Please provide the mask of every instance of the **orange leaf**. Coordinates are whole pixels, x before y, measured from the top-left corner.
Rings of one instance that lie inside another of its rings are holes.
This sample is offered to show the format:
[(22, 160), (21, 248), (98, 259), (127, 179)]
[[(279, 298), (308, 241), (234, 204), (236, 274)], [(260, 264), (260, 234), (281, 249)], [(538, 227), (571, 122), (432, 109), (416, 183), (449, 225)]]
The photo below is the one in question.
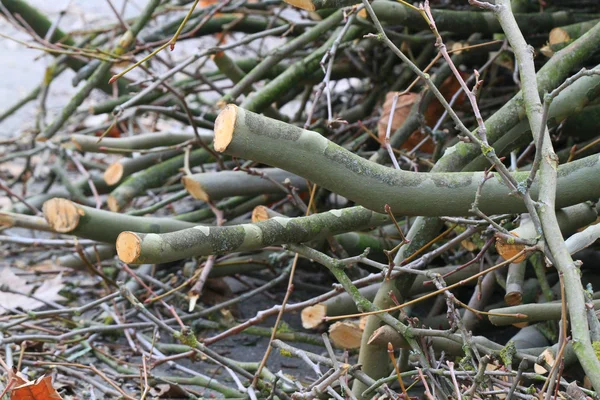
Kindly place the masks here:
[[(391, 131), (392, 133), (404, 123), (410, 113), (410, 110), (414, 103), (420, 101), (420, 96), (415, 93), (409, 93), (398, 98), (392, 122)], [(383, 112), (378, 123), (378, 137), (383, 142), (385, 138), (391, 107), (393, 102), (394, 92), (388, 92), (383, 107)], [(424, 112), (425, 121), (428, 126), (432, 127), (443, 113), (444, 109), (440, 102), (434, 98)], [(448, 102), (460, 87), (460, 84), (454, 76), (450, 76), (441, 84), (439, 90)], [(415, 130), (400, 148), (410, 150), (420, 143), (425, 136), (420, 130)], [(420, 147), (420, 151), (431, 154), (435, 148), (433, 141), (429, 140)], [(463, 91), (454, 104), (454, 106), (460, 105), (465, 101), (466, 97)], [(460, 73), (464, 78), (467, 74)]]
[[(510, 259), (515, 256), (522, 251), (526, 246), (522, 244), (508, 243), (503, 237), (496, 237), (496, 248), (498, 253), (502, 258), (506, 260)], [(528, 257), (525, 253), (516, 259), (511, 262), (515, 264), (523, 261)], [(518, 236), (513, 230), (512, 234), (518, 237)]]
[[(391, 126), (391, 133), (392, 133), (403, 125), (410, 112), (412, 107), (415, 102), (419, 101), (420, 97), (417, 93), (408, 93), (399, 97), (395, 106)], [(385, 139), (390, 114), (393, 103), (393, 99), (396, 92), (388, 92), (386, 95), (385, 101), (383, 105), (383, 111), (378, 123), (378, 136), (382, 143)]]
[[(121, 130), (117, 125), (113, 125), (105, 136), (106, 137), (116, 138), (120, 138), (121, 136)], [(100, 137), (104, 132), (105, 131), (98, 131), (94, 133), (96, 137)]]
[[(391, 134), (403, 125), (407, 118), (414, 103), (420, 101), (420, 95), (411, 92), (399, 97), (395, 108), (391, 126)], [(390, 92), (386, 94), (386, 99), (383, 106), (383, 112), (378, 123), (378, 136), (381, 142), (385, 141), (386, 131), (393, 102), (394, 92)], [(400, 148), (410, 150), (418, 144), (425, 137), (420, 131), (416, 129)], [(420, 150), (427, 153), (432, 153), (434, 149), (434, 144), (431, 140), (421, 145)]]
[(33, 381), (19, 385), (11, 391), (11, 400), (58, 400), (62, 398), (54, 388), (52, 385), (52, 380), (51, 376), (43, 376)]

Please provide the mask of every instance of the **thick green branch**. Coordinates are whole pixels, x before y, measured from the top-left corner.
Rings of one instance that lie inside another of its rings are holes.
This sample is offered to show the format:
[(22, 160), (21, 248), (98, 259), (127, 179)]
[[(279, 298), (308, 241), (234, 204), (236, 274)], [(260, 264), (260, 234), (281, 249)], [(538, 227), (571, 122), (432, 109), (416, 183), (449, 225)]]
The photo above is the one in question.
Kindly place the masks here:
[[(502, 32), (502, 28), (492, 12), (441, 10), (433, 9), (432, 14), (439, 31), (447, 31), (466, 36), (470, 35), (475, 32), (479, 32), (485, 35)], [(381, 22), (386, 22), (396, 25), (404, 25), (417, 30), (428, 30), (429, 26), (423, 17), (419, 12), (404, 5), (399, 2), (383, 0), (376, 0), (372, 3), (372, 7)], [(548, 31), (557, 26), (567, 25), (575, 22), (574, 18), (567, 12), (562, 11), (553, 13), (532, 13), (515, 15), (518, 25), (524, 34), (529, 34)]]
[(120, 233), (127, 230), (135, 230), (140, 232), (157, 233), (171, 232), (192, 227), (194, 224), (187, 222), (168, 218), (138, 217), (101, 210), (77, 204), (66, 199), (54, 198), (44, 203), (43, 210), (44, 216), (50, 227), (57, 232), (70, 234), (80, 237), (109, 243), (114, 242)]
[[(513, 48), (519, 67), (526, 112), (534, 138), (544, 134), (544, 141), (541, 147), (536, 150), (541, 154), (540, 177), (540, 189), (539, 200), (542, 205), (538, 211), (545, 240), (552, 255), (556, 269), (563, 275), (575, 352), (583, 368), (596, 390), (600, 390), (600, 362), (593, 349), (590, 337), (588, 323), (585, 311), (586, 307), (579, 271), (570, 255), (559, 228), (554, 208), (560, 196), (560, 175), (557, 171), (558, 159), (553, 149), (546, 124), (542, 114), (542, 106), (536, 80), (532, 49), (525, 40), (511, 11), (509, 0), (499, 0), (495, 8), (496, 14), (509, 42)], [(595, 186), (599, 186), (596, 178)], [(581, 186), (577, 190), (583, 190)]]
[[(234, 156), (246, 158), (290, 171), (377, 212), (384, 212), (385, 205), (389, 204), (393, 212), (398, 215), (442, 216), (447, 215), (468, 215), (477, 189), (483, 178), (483, 172), (463, 173), (418, 173), (394, 170), (369, 161), (353, 154), (318, 134), (229, 105), (220, 114), (215, 125), (215, 150)], [(559, 193), (558, 206), (563, 207), (600, 197), (600, 187), (595, 179), (600, 170), (600, 158), (592, 156), (563, 166), (559, 170)], [(512, 213), (526, 211), (523, 201), (516, 196), (511, 196), (507, 187), (499, 178), (495, 177), (485, 183), (479, 205), (480, 209), (487, 214)], [(520, 182), (526, 179), (527, 173), (517, 173), (513, 176)], [(537, 187), (534, 183), (533, 194), (535, 198)]]
[[(107, 200), (110, 210), (116, 212), (121, 210), (138, 195), (142, 193), (147, 189), (159, 187), (170, 178), (177, 173), (184, 164), (185, 154), (182, 154), (148, 168), (130, 177), (121, 184), (114, 190), (111, 193)], [(190, 166), (198, 165), (206, 161), (211, 155), (203, 149), (196, 149), (190, 153), (189, 158)]]
[(187, 191), (196, 199), (204, 201), (214, 201), (235, 196), (257, 196), (263, 194), (268, 194), (285, 193), (287, 184), (297, 188), (300, 192), (308, 190), (308, 185), (305, 179), (281, 169), (269, 168), (254, 170), (255, 174), (242, 171), (224, 171), (200, 173), (182, 177), (182, 182)]
[[(85, 152), (117, 153), (122, 154), (128, 151), (133, 152), (143, 149), (150, 149), (156, 147), (171, 146), (194, 140), (196, 137), (193, 133), (175, 132), (153, 132), (129, 137), (115, 138), (108, 137), (104, 138), (99, 143), (97, 137), (77, 134), (71, 136), (71, 140), (78, 150)], [(210, 144), (212, 140), (212, 135), (204, 131), (199, 133), (201, 139), (205, 144)]]
[(259, 223), (225, 226), (197, 226), (193, 228), (165, 234), (151, 234), (123, 232), (116, 241), (119, 258), (125, 262), (135, 264), (167, 262), (196, 256), (221, 254), (259, 249), (268, 246), (289, 243), (302, 243), (322, 237), (378, 226), (388, 221), (388, 217), (360, 207), (353, 207), (340, 210), (334, 210), (305, 217), (295, 218), (273, 218)]

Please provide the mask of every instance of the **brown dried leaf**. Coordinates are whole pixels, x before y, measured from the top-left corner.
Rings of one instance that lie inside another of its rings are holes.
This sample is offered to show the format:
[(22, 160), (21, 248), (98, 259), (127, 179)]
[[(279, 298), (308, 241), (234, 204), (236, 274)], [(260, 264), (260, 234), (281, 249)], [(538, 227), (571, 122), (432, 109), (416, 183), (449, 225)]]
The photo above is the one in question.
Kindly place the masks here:
[(154, 397), (161, 398), (183, 398), (187, 397), (187, 394), (180, 386), (172, 384), (162, 383), (156, 385), (150, 389), (149, 393)]
[[(392, 133), (401, 126), (406, 120), (413, 105), (420, 100), (420, 95), (415, 93), (408, 93), (399, 97), (397, 102), (391, 127)], [(397, 92), (388, 92), (383, 107), (383, 111), (378, 124), (378, 136), (381, 142), (385, 141), (385, 137), (394, 96)], [(423, 111), (426, 125), (433, 126), (444, 112), (443, 106), (437, 99), (433, 99), (425, 111)], [(460, 84), (454, 76), (450, 76), (440, 85), (439, 90), (446, 100), (450, 100), (460, 87)], [(411, 150), (426, 137), (420, 130), (415, 130), (401, 147), (402, 149)], [(431, 154), (436, 149), (433, 140), (429, 140), (420, 147), (420, 151)], [(467, 99), (463, 91), (455, 103), (455, 107), (461, 104)], [(461, 73), (464, 79), (466, 74)]]
[[(415, 93), (407, 93), (407, 94), (400, 96), (397, 101), (391, 126), (391, 133), (401, 127), (410, 113), (411, 108), (415, 102), (419, 101), (419, 95)], [(378, 136), (381, 142), (385, 141), (386, 132), (394, 97), (397, 92), (388, 92), (386, 95), (385, 101), (383, 105), (383, 111), (378, 123)]]
[[(499, 255), (505, 260), (510, 259), (515, 256), (525, 248), (525, 245), (521, 244), (511, 244), (507, 242), (504, 238), (498, 237), (496, 239), (496, 249)], [(516, 264), (522, 262), (527, 258), (527, 254), (523, 254), (511, 262)], [(516, 233), (512, 232), (512, 234), (518, 237)]]
[(10, 399), (13, 400), (60, 400), (62, 398), (54, 388), (52, 385), (52, 380), (51, 376), (43, 376), (33, 381), (24, 383), (12, 389)]

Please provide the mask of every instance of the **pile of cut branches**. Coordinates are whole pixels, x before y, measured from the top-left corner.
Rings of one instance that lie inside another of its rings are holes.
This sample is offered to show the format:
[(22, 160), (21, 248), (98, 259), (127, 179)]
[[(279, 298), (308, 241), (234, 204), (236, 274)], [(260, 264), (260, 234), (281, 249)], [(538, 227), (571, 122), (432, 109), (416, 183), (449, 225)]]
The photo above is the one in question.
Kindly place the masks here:
[[(600, 9), (596, 1), (545, 0), (442, 2), (411, 4), (403, 0), (301, 0), (143, 1), (132, 19), (108, 0), (114, 20), (72, 32), (58, 18), (49, 17), (23, 0), (0, 0), (1, 16), (30, 40), (0, 35), (43, 53), (49, 65), (38, 86), (0, 115), (0, 122), (33, 105), (35, 118), (0, 141), (1, 236), (0, 323), (4, 391), (16, 399), (28, 388), (46, 385), (42, 398), (101, 395), (107, 398), (262, 398), (277, 399), (462, 398), (600, 398), (600, 304), (598, 200), (600, 196)], [(62, 107), (48, 104), (55, 80), (71, 73), (76, 92)]]

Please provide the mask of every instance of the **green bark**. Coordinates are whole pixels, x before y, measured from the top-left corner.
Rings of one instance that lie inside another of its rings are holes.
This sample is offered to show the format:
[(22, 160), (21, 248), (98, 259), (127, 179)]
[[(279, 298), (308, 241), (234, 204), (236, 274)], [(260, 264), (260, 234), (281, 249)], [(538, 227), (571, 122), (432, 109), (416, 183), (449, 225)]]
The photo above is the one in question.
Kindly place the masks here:
[(270, 194), (285, 193), (285, 185), (288, 184), (298, 189), (299, 192), (304, 192), (308, 190), (308, 185), (305, 179), (283, 170), (274, 168), (255, 169), (254, 171), (259, 175), (252, 174), (244, 171), (227, 171), (209, 172), (190, 175), (182, 177), (182, 182), (188, 191), (194, 198), (205, 201), (214, 201), (235, 196), (257, 196), (263, 194)]
[[(235, 101), (241, 94), (255, 82), (262, 78), (268, 71), (287, 56), (308, 43), (310, 43), (317, 39), (326, 32), (335, 27), (341, 21), (343, 16), (341, 10), (339, 10), (313, 27), (309, 29), (303, 34), (284, 45), (276, 49), (266, 58), (261, 62), (240, 81), (233, 87), (227, 95), (223, 97), (222, 102), (228, 102)], [(269, 105), (273, 100), (265, 104), (265, 106)]]
[[(489, 319), (495, 326), (501, 326), (525, 322), (556, 321), (560, 320), (562, 306), (560, 302), (552, 302), (554, 303), (530, 304), (524, 304), (511, 307), (507, 307), (490, 310), (490, 313), (497, 314), (521, 314), (520, 318), (516, 316), (506, 316), (490, 315)], [(594, 309), (598, 310), (600, 307), (600, 300), (593, 300)], [(585, 310), (581, 310), (581, 313), (585, 315)]]
[[(117, 247), (120, 259), (133, 264), (158, 263), (171, 261), (203, 255), (214, 255), (234, 252), (254, 250), (273, 245), (278, 245), (288, 243), (301, 243), (329, 235), (358, 230), (382, 225), (388, 221), (388, 217), (360, 207), (341, 209), (298, 218), (274, 218), (253, 224), (247, 224), (227, 226), (200, 226), (176, 232), (164, 234), (150, 234), (129, 232), (121, 235), (117, 241)], [(132, 234), (139, 244), (139, 252), (134, 259), (123, 258), (121, 247)]]
[[(437, 27), (440, 32), (447, 31), (463, 36), (468, 36), (475, 32), (479, 32), (484, 35), (489, 35), (503, 31), (493, 12), (463, 11), (431, 9), (432, 15)], [(420, 13), (398, 2), (383, 0), (374, 0), (371, 6), (382, 23), (388, 23), (396, 25), (404, 25), (416, 30), (429, 30), (428, 24)], [(569, 12), (560, 11), (553, 13), (528, 13), (515, 15), (520, 28), (525, 35), (542, 32), (546, 32), (555, 27), (574, 23), (576, 21)]]
[[(483, 172), (457, 173), (418, 173), (391, 169), (366, 160), (344, 149), (315, 132), (309, 131), (229, 105), (218, 118), (233, 119), (232, 135), (230, 143), (223, 142), (229, 134), (216, 128), (215, 149), (229, 155), (246, 158), (290, 171), (376, 212), (383, 212), (387, 203), (396, 215), (442, 216), (453, 215), (468, 215), (478, 187), (483, 180)], [(600, 173), (600, 158), (595, 155), (559, 167), (557, 206), (564, 207), (600, 197), (600, 187), (596, 181), (596, 174)], [(479, 202), (479, 209), (487, 214), (526, 212), (524, 202), (516, 196), (509, 196), (510, 192), (501, 179), (497, 176), (485, 182)], [(519, 182), (524, 182), (528, 173), (515, 173), (514, 178)], [(532, 197), (537, 197), (537, 182), (532, 187)], [(215, 124), (220, 127), (220, 120)]]
[[(45, 203), (43, 208), (44, 216), (50, 225), (58, 231), (83, 238), (109, 243), (113, 243), (121, 232), (128, 230), (151, 233), (160, 233), (176, 231), (194, 226), (194, 224), (167, 218), (145, 217), (138, 217), (101, 210), (77, 204), (65, 199), (52, 199)], [(66, 224), (62, 221), (68, 216), (75, 218)], [(71, 212), (64, 212), (66, 207)]]
[[(580, 111), (591, 102), (598, 98), (600, 94), (600, 75), (592, 76), (581, 78), (558, 95), (554, 100), (550, 106), (548, 117), (548, 123), (549, 127), (554, 127), (561, 123), (570, 116)], [(519, 146), (525, 145), (533, 140), (527, 119), (523, 119), (510, 129), (494, 142), (493, 146), (497, 154), (502, 155), (506, 155)], [(479, 155), (467, 165), (463, 169), (463, 171), (473, 171), (485, 169), (489, 165), (489, 161), (482, 155)]]
[[(555, 88), (562, 83), (572, 70), (580, 67), (594, 52), (600, 39), (600, 24), (597, 24), (594, 28), (550, 59), (537, 73), (537, 82), (540, 95)], [(485, 123), (489, 142), (493, 144), (520, 121), (526, 118), (524, 109), (522, 92), (521, 91), (491, 117)], [(397, 265), (435, 237), (443, 226), (442, 220), (435, 218), (428, 218), (418, 217), (406, 236), (412, 242), (400, 249), (394, 261)], [(439, 172), (460, 171), (472, 160), (481, 154), (481, 149), (475, 145), (461, 142), (447, 149), (443, 157), (437, 162), (432, 171)], [(404, 275), (397, 279), (384, 282), (374, 301), (375, 305), (381, 308), (393, 306), (388, 293), (393, 292), (400, 301), (404, 300), (407, 290), (411, 287), (414, 277), (411, 275)], [(363, 339), (358, 361), (366, 365), (365, 361), (366, 357), (374, 360), (376, 356)], [(379, 325), (378, 318), (368, 316), (365, 336), (370, 335)], [(382, 376), (388, 375), (389, 370), (377, 364), (369, 363), (375, 367)], [(381, 352), (380, 357), (385, 355)]]
[[(98, 137), (76, 134), (71, 136), (71, 140), (78, 150), (85, 152), (93, 152), (114, 153), (123, 154), (125, 149), (131, 152), (159, 147), (177, 145), (187, 141), (193, 140), (197, 137), (193, 133), (175, 132), (152, 132), (129, 137), (114, 138), (108, 137), (103, 138), (98, 144)], [(208, 133), (201, 132), (200, 138), (207, 144), (211, 143), (213, 135)]]
[[(539, 95), (543, 96), (545, 92), (549, 92), (557, 87), (565, 80), (574, 69), (579, 69), (594, 52), (600, 42), (600, 24), (597, 25), (580, 38), (551, 58), (536, 74)], [(485, 122), (488, 139), (491, 145), (495, 147), (495, 142), (522, 120), (526, 120), (526, 116), (523, 101), (522, 92), (521, 91)], [(481, 149), (475, 145), (461, 142), (447, 149), (444, 155), (436, 164), (433, 169), (434, 172), (451, 171), (460, 171), (475, 158), (481, 154)]]
[[(137, 196), (144, 192), (147, 189), (158, 187), (160, 186), (179, 171), (184, 164), (185, 154), (182, 154), (145, 169), (130, 177), (112, 191), (108, 199), (109, 208), (114, 211), (120, 211)], [(210, 155), (205, 149), (196, 149), (189, 154), (190, 167), (205, 162), (209, 159)]]

